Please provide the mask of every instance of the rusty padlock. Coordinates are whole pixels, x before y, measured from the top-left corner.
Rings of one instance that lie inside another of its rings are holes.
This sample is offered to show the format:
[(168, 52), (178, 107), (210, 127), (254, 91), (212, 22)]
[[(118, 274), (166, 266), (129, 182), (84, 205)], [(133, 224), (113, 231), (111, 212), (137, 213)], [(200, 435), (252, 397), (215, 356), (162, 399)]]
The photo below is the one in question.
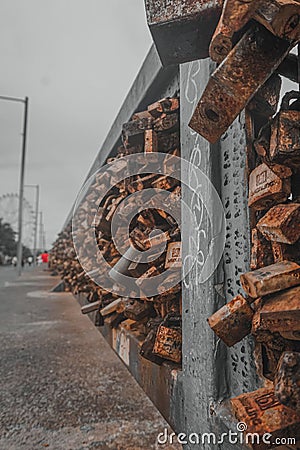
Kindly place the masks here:
[[(261, 345), (262, 359), (261, 364), (262, 362), (262, 371), (261, 375), (265, 378), (273, 382), (274, 382), (279, 361), (283, 351), (285, 350), (285, 346), (280, 346), (280, 339), (278, 343), (278, 336), (274, 336), (272, 341), (270, 340), (268, 344), (262, 343)], [(277, 348), (281, 347), (280, 350)]]
[(263, 450), (271, 447), (261, 438), (269, 432), (272, 436), (271, 445), (276, 437), (291, 437), (300, 438), (300, 415), (291, 409), (280, 403), (275, 394), (273, 389), (266, 388), (262, 388), (252, 392), (243, 394), (230, 400), (231, 407), (237, 420), (247, 425), (245, 433), (256, 433), (260, 438), (258, 443), (256, 439), (252, 445), (252, 449)]
[(247, 109), (254, 117), (255, 122), (259, 129), (265, 125), (276, 113), (278, 109), (278, 102), (279, 102), (282, 83), (281, 77), (277, 74), (273, 74), (262, 86), (248, 104)]
[(151, 129), (153, 124), (153, 119), (149, 114), (147, 117), (139, 118), (123, 124), (122, 129), (122, 138), (124, 147), (126, 148), (138, 145), (144, 145), (144, 134), (145, 130)]
[(165, 262), (165, 267), (166, 269), (173, 268), (179, 268), (182, 266), (181, 255), (181, 242), (172, 242), (168, 244)]
[(148, 317), (153, 317), (155, 314), (152, 304), (150, 302), (146, 302), (132, 299), (128, 299), (125, 303), (124, 312), (125, 317), (135, 321), (140, 321), (145, 318)]
[(148, 321), (147, 326), (148, 333), (140, 349), (140, 355), (144, 358), (150, 361), (159, 365), (163, 363), (164, 359), (160, 357), (157, 355), (153, 354), (153, 348), (155, 344), (157, 332), (159, 326), (162, 322), (162, 319), (157, 317), (158, 318), (151, 319)]
[(233, 39), (234, 33), (241, 30), (251, 19), (255, 19), (263, 25), (275, 35), (296, 43), (300, 38), (299, 15), (300, 6), (298, 0), (225, 0), (222, 13), (219, 23), (211, 41), (210, 48), (210, 55), (213, 60), (219, 63), (227, 56), (233, 45)]
[(203, 93), (189, 124), (191, 128), (204, 137), (211, 143), (215, 143), (229, 127), (237, 116), (245, 107), (258, 90), (266, 81), (293, 47), (287, 40), (276, 37), (264, 27), (258, 23), (251, 26), (212, 75)]
[(181, 320), (180, 316), (169, 313), (165, 318), (161, 325), (158, 328), (155, 343), (153, 349), (154, 354), (168, 360), (172, 361), (176, 363), (180, 363), (182, 358), (182, 339)]
[[(292, 91), (284, 95), (282, 102), (281, 109), (272, 121), (271, 126), (271, 130), (269, 154), (270, 161), (287, 165), (291, 167), (300, 167), (300, 92)], [(291, 106), (290, 104), (290, 100), (297, 100)]]
[(256, 229), (258, 228), (253, 228), (251, 232), (251, 257), (250, 266), (251, 270), (255, 270), (272, 264), (274, 261), (272, 252), (271, 243)]
[(254, 299), (264, 296), (296, 286), (300, 284), (300, 266), (294, 262), (288, 261), (283, 261), (248, 273), (242, 274), (240, 278), (242, 286), (248, 296)]
[(286, 406), (295, 410), (300, 414), (300, 353), (294, 352), (284, 352), (281, 357), (278, 365), (277, 372), (275, 379), (275, 394), (279, 401)]
[(300, 236), (300, 203), (288, 203), (286, 204), (279, 204), (270, 209), (258, 222), (257, 227), (259, 230), (268, 240), (286, 244), (293, 244), (299, 240)]
[(248, 205), (255, 210), (265, 210), (279, 203), (286, 201), (291, 193), (291, 178), (292, 172), (290, 168), (282, 165), (278, 165), (268, 166), (266, 163), (261, 164), (252, 171), (249, 178), (249, 198)]
[(285, 260), (293, 261), (299, 263), (300, 263), (300, 241), (299, 241), (293, 245), (279, 243), (277, 242), (271, 242), (272, 250), (274, 261), (274, 263), (281, 262)]
[(213, 314), (208, 320), (209, 325), (212, 329), (223, 342), (230, 347), (237, 343), (250, 333), (254, 312), (246, 299), (242, 296), (238, 294), (235, 298)]
[(271, 331), (272, 332), (300, 331), (300, 286), (297, 286), (290, 289), (275, 294), (264, 300), (263, 304), (259, 312), (261, 325), (262, 327)]
[(159, 117), (163, 114), (170, 114), (178, 110), (179, 108), (179, 98), (175, 97), (173, 98), (167, 97), (169, 98), (164, 98), (148, 106), (147, 109), (153, 118), (157, 118)]
[(279, 360), (284, 351), (300, 351), (300, 341), (290, 339), (290, 337), (283, 336), (284, 333), (272, 332), (266, 328), (261, 319), (260, 311), (257, 311), (254, 316), (252, 323), (252, 328), (251, 332), (256, 341), (255, 360), (259, 370), (259, 374), (265, 378), (274, 381)]

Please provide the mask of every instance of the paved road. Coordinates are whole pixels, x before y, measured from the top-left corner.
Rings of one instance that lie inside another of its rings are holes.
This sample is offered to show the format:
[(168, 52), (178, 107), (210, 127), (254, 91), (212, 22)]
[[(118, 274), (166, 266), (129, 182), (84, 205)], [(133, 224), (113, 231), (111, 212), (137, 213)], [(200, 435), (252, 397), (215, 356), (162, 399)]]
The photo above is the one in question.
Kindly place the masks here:
[[(39, 449), (47, 448), (57, 450), (110, 449), (117, 450), (149, 450), (157, 448), (155, 443), (157, 434), (167, 426), (165, 422), (87, 317), (81, 315), (79, 306), (70, 293), (49, 294), (49, 290), (57, 281), (46, 272), (41, 269), (27, 269), (21, 278), (17, 278), (15, 269), (1, 267), (0, 273), (0, 450)], [(158, 447), (166, 450), (174, 447)]]

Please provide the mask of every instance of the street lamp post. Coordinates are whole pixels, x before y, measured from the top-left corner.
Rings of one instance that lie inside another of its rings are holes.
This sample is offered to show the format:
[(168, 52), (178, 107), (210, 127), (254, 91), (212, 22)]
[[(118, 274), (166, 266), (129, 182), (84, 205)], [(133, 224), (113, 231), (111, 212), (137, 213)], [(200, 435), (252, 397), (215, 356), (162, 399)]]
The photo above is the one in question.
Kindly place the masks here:
[(38, 214), (40, 214), (40, 219), (39, 236), (39, 240), (40, 250), (41, 248), (43, 252), (45, 249), (45, 244), (46, 246), (45, 239), (45, 233), (43, 219), (43, 215), (42, 211)]
[(0, 96), (0, 100), (10, 101), (15, 102), (20, 102), (24, 104), (24, 112), (23, 131), (22, 148), (21, 165), (20, 174), (19, 197), (18, 220), (18, 233), (17, 256), (17, 272), (20, 277), (22, 270), (22, 256), (23, 251), (22, 244), (22, 236), (23, 214), (23, 209), (24, 187), (25, 166), (26, 150), (27, 133), (28, 111), (28, 105), (29, 101), (28, 97), (22, 98), (4, 96)]
[(37, 259), (37, 241), (38, 229), (38, 225), (39, 205), (39, 185), (35, 185), (29, 184), (24, 186), (27, 187), (31, 187), (36, 189), (36, 197), (35, 214), (35, 218), (34, 237), (34, 246), (33, 251), (34, 261), (34, 265), (36, 265)]

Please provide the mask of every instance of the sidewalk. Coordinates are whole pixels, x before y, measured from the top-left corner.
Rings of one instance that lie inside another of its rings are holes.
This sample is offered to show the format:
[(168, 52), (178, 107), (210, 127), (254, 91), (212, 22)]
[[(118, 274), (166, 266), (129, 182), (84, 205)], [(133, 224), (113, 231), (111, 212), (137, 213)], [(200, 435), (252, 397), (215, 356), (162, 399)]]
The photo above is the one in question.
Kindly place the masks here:
[[(21, 278), (17, 278), (14, 268), (0, 268), (0, 425), (0, 450), (34, 449), (69, 450), (97, 449), (130, 450), (149, 450), (157, 448), (155, 444), (157, 434), (167, 427), (166, 423), (142, 391), (87, 317), (81, 315), (79, 305), (70, 293), (50, 293), (49, 291), (59, 280), (40, 268), (26, 270)], [(166, 450), (176, 447), (158, 446)]]

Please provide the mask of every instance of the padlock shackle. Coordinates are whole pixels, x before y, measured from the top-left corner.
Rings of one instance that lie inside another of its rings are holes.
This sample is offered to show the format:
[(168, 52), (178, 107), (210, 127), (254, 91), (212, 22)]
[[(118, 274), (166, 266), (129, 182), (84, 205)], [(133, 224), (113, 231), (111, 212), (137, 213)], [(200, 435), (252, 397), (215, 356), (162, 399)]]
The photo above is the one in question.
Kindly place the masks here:
[(290, 101), (294, 99), (296, 100), (300, 100), (300, 92), (291, 90), (293, 91), (288, 92), (283, 96), (281, 106), (281, 110), (285, 110), (285, 111), (289, 110), (290, 105)]

